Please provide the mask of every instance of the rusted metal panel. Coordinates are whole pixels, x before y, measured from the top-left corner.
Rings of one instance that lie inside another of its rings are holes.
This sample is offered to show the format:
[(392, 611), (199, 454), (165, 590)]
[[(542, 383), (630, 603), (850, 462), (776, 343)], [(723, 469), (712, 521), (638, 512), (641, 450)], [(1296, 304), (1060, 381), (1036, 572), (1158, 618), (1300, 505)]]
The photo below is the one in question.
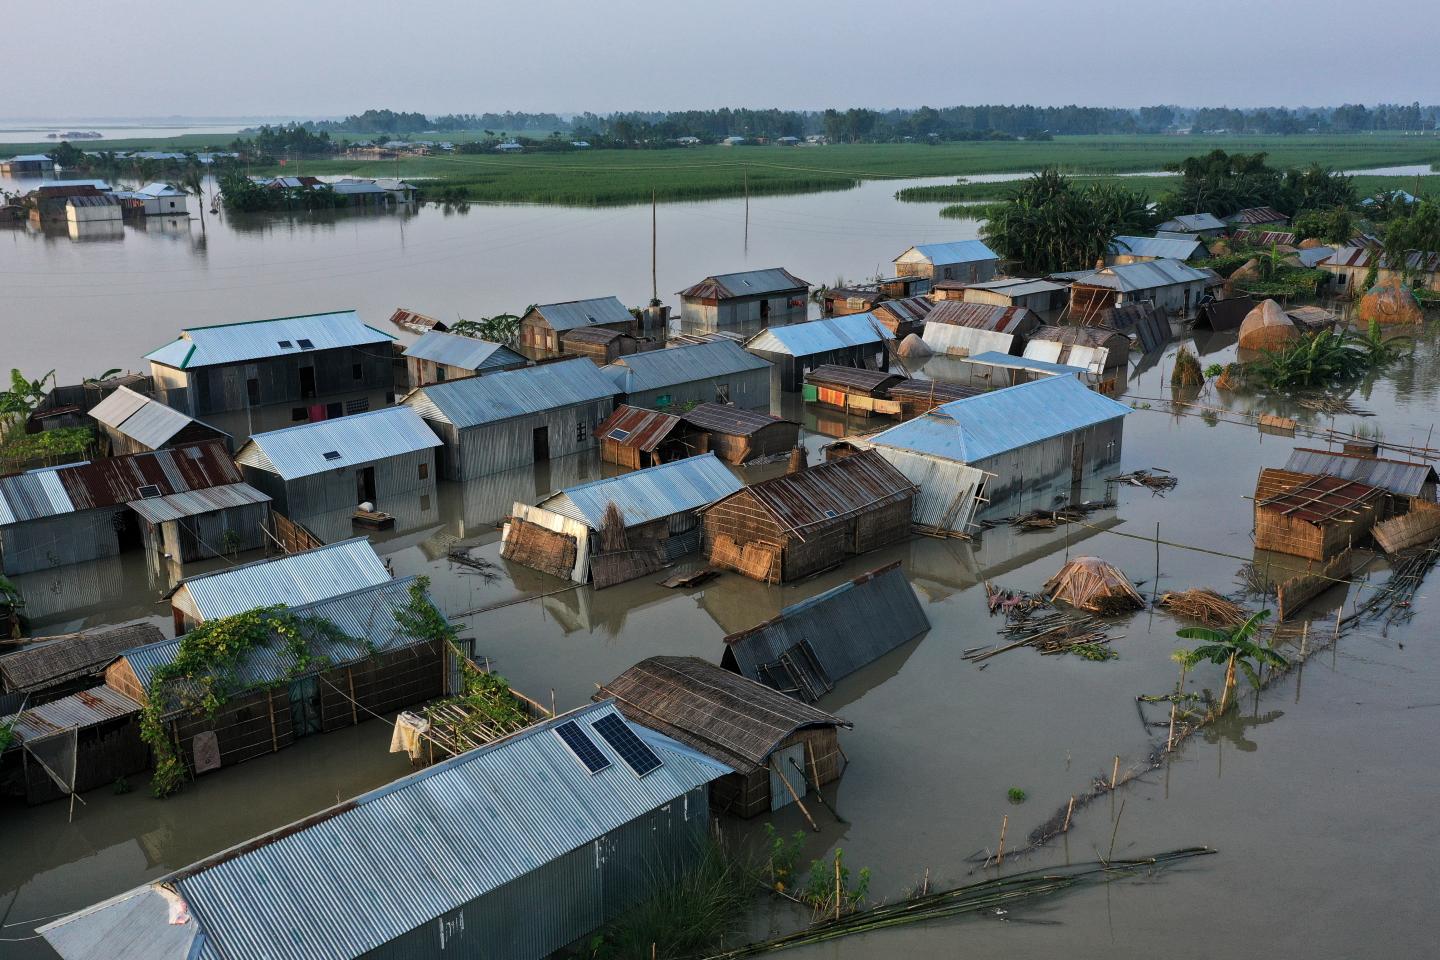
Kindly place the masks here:
[(139, 711), (141, 706), (128, 697), (106, 686), (98, 686), (25, 710), (14, 718), (13, 733), (20, 742), (42, 738), (76, 728), (85, 728), (109, 721), (122, 719)]
[(785, 268), (773, 268), (716, 275), (711, 276), (679, 293), (682, 298), (710, 301), (767, 295), (797, 291), (805, 291), (808, 295), (809, 283), (795, 276)]
[(901, 374), (857, 368), (826, 364), (818, 367), (806, 374), (805, 382), (818, 386), (823, 386), (846, 392), (856, 392), (865, 394), (882, 396), (888, 388), (904, 379)]
[(793, 422), (758, 411), (743, 409), (725, 404), (703, 403), (686, 412), (681, 418), (687, 423), (708, 432), (733, 436), (749, 436), (768, 426)]
[(823, 464), (750, 486), (747, 490), (779, 525), (789, 532), (803, 536), (806, 530), (840, 522), (864, 512), (913, 497), (917, 488), (875, 451), (868, 450), (853, 456)]
[(238, 483), (243, 479), (222, 442), (208, 441), (203, 443), (99, 461), (75, 467), (62, 468), (56, 472), (77, 511), (105, 507), (142, 499), (141, 487), (154, 487), (163, 495)]
[(653, 452), (675, 429), (682, 422), (680, 417), (622, 404), (597, 428), (597, 434), (602, 441), (610, 441), (625, 446), (634, 447), (647, 452)]
[(1383, 491), (1373, 486), (1332, 476), (1316, 476), (1308, 478), (1297, 486), (1257, 501), (1257, 509), (1274, 512), (1318, 526), (1336, 522), (1364, 513), (1367, 506), (1380, 497)]

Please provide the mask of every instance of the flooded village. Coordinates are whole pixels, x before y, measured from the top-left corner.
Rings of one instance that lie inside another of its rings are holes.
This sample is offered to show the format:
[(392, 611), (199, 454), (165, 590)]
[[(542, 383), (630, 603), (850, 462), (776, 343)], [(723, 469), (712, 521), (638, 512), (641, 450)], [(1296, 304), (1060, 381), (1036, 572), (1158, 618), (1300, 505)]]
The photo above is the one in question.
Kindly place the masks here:
[[(1311, 952), (1422, 954), (1428, 903), (1385, 880), (1390, 859), (1433, 844), (1435, 665), (1426, 624), (1440, 541), (1435, 413), (1440, 387), (1440, 252), (1396, 250), (1378, 217), (1337, 238), (1266, 204), (1192, 210), (1104, 239), (1099, 257), (1040, 265), (1001, 246), (983, 225), (896, 200), (891, 182), (837, 194), (576, 211), (507, 258), (492, 235), (549, 210), (477, 205), (462, 218), (401, 179), (373, 179), (366, 210), (246, 218), (215, 212), (184, 273), (171, 260), (198, 227), (182, 185), (65, 179), (19, 155), (22, 217), (0, 234), (0, 272), (67, 250), (51, 281), (85, 302), (56, 305), (57, 316), (118, 309), (89, 342), (52, 329), (19, 346), (0, 424), (0, 917), (0, 957), (724, 956), (1123, 955), (1213, 925), (1219, 912), (1241, 937), (1274, 936), (1280, 898), (1350, 904), (1287, 935)], [(424, 254), (418, 275), (387, 271), (360, 240), (407, 229)], [(137, 271), (70, 259), (97, 228), (142, 251)], [(509, 312), (451, 308), (481, 293), (466, 262), (490, 256)], [(0, 297), (0, 319), (46, 311), (42, 290), (19, 279), (21, 302)], [(175, 285), (183, 310), (150, 311), (142, 279)], [(519, 269), (552, 236), (575, 268)], [(675, 929), (700, 902), (727, 919), (704, 936)], [(612, 216), (643, 253), (605, 259)], [(280, 243), (276, 274), (244, 255)], [(1404, 873), (1419, 888), (1437, 877), (1426, 862)]]

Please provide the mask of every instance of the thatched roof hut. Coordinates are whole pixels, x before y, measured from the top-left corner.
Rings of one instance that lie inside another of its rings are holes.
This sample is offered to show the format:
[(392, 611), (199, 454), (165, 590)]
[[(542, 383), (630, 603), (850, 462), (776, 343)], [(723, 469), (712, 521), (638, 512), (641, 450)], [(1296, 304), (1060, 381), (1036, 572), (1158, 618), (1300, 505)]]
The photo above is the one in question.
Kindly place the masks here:
[(1045, 583), (1044, 590), (1052, 601), (1062, 601), (1074, 607), (1106, 615), (1124, 613), (1143, 608), (1144, 601), (1124, 573), (1109, 563), (1096, 557), (1082, 556), (1067, 562), (1056, 575)]
[(852, 727), (847, 721), (700, 658), (659, 656), (643, 660), (597, 690), (593, 700), (612, 698), (626, 719), (662, 733), (731, 767), (736, 772), (712, 784), (713, 805), (741, 816), (753, 816), (792, 802), (788, 790), (773, 777), (778, 770), (801, 797), (807, 792), (807, 783), (829, 783), (840, 777), (846, 763), (838, 745), (838, 729)]
[(1241, 324), (1238, 343), (1241, 348), (1254, 350), (1271, 349), (1282, 347), (1300, 338), (1300, 332), (1293, 321), (1274, 299), (1266, 299), (1250, 311)]
[(115, 627), (52, 637), (0, 657), (0, 691), (30, 694), (32, 704), (39, 699), (52, 699), (62, 693), (91, 686), (110, 663), (126, 650), (166, 639), (159, 629), (150, 622), (139, 622)]
[(1359, 319), (1364, 323), (1375, 322), (1382, 325), (1419, 325), (1424, 323), (1423, 310), (1410, 287), (1398, 282), (1374, 286), (1361, 298), (1357, 312)]

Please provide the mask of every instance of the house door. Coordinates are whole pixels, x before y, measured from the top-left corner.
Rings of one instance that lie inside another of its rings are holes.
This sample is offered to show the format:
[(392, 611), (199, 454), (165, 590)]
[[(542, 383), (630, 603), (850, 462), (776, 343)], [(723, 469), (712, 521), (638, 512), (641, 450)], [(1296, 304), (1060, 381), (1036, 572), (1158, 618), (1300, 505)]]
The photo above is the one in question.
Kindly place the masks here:
[(316, 396), (316, 388), (315, 371), (313, 367), (301, 367), (299, 371), (300, 389), (302, 398), (312, 398)]
[[(803, 772), (805, 760), (804, 743), (797, 743), (771, 753), (770, 786), (770, 810), (776, 810), (795, 802), (793, 796), (803, 797), (807, 791), (807, 785)], [(786, 782), (793, 790), (795, 795), (786, 786)]]
[(321, 732), (322, 724), (319, 679), (316, 674), (293, 681), (289, 686), (289, 695), (293, 733), (296, 738)]
[(374, 504), (376, 500), (375, 471), (373, 465), (356, 470), (357, 492), (357, 503), (363, 503), (368, 502)]
[(762, 325), (768, 324), (770, 316), (770, 303), (768, 299), (762, 299), (759, 303), (759, 316)]
[(1083, 441), (1076, 440), (1072, 447), (1072, 461), (1071, 484), (1072, 488), (1080, 487), (1083, 479), (1085, 456), (1085, 449)]
[(547, 461), (550, 456), (550, 451), (548, 431), (548, 426), (534, 428), (532, 437), (533, 451), (533, 459), (537, 462)]

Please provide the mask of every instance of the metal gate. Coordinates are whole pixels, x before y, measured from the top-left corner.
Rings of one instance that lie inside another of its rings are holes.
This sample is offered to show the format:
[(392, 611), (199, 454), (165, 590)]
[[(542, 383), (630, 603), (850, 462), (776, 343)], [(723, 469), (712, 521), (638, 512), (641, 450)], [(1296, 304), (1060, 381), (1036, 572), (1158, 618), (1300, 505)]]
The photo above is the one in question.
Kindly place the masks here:
[[(805, 760), (805, 750), (802, 742), (778, 750), (771, 754), (770, 783), (770, 807), (772, 811), (793, 803), (796, 797), (803, 797), (808, 790), (803, 772)], [(790, 789), (785, 786), (788, 782)]]
[(292, 722), (293, 736), (297, 738), (322, 731), (321, 701), (318, 676), (312, 675), (293, 681), (289, 686), (289, 696)]

